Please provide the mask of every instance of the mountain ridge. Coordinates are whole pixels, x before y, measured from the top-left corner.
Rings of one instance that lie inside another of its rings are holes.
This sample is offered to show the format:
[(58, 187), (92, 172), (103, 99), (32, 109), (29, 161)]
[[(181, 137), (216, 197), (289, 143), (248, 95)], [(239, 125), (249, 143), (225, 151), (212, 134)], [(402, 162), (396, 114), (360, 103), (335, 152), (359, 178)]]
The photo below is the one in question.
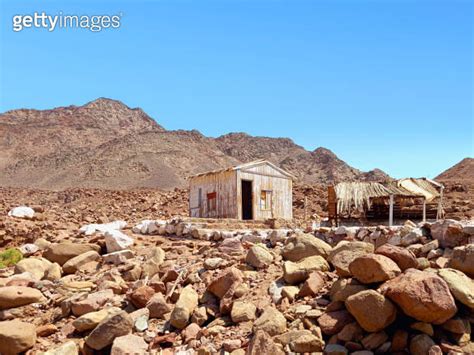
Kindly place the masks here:
[(146, 187), (170, 188), (186, 186), (186, 176), (202, 172), (226, 167), (258, 159), (267, 159), (294, 174), (303, 183), (331, 183), (346, 180), (378, 181), (391, 178), (379, 169), (363, 172), (347, 164), (327, 148), (321, 147), (309, 152), (289, 138), (256, 137), (243, 132), (227, 133), (216, 138), (208, 137), (196, 130), (167, 130), (149, 116), (140, 108), (131, 108), (120, 101), (106, 98), (99, 98), (80, 106), (73, 105), (44, 110), (26, 109), (10, 110), (0, 115), (0, 169), (4, 171), (0, 179), (0, 185), (18, 187), (34, 187), (50, 189), (59, 189), (71, 187), (123, 188)]

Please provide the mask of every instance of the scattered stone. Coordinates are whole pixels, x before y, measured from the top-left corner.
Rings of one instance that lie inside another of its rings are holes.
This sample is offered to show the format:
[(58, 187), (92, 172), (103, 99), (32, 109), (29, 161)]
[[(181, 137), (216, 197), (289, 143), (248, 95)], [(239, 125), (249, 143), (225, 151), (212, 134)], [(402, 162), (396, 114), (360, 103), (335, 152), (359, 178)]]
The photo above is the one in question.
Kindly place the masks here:
[(194, 310), (198, 304), (198, 293), (190, 286), (186, 286), (181, 292), (178, 300), (171, 314), (170, 319), (170, 323), (176, 328), (181, 329), (185, 328), (188, 323), (191, 316)]
[(138, 354), (142, 354), (146, 353), (148, 349), (148, 345), (141, 336), (131, 334), (119, 336), (114, 339), (111, 350), (111, 355), (119, 355)]
[(383, 331), (375, 333), (371, 333), (362, 339), (361, 342), (365, 349), (370, 350), (376, 349), (379, 347), (388, 340), (388, 335)]
[(242, 301), (235, 301), (233, 304), (231, 314), (231, 318), (234, 323), (237, 323), (249, 321), (256, 319), (256, 306), (253, 304), (248, 302)]
[(396, 317), (396, 309), (390, 300), (386, 299), (383, 295), (374, 290), (365, 290), (348, 297), (345, 303), (348, 310), (366, 332), (377, 332), (382, 330), (395, 321)]
[(355, 258), (348, 267), (351, 273), (356, 279), (365, 284), (381, 282), (392, 279), (402, 272), (396, 263), (388, 257), (378, 254), (368, 254)]
[(399, 268), (403, 271), (409, 268), (416, 268), (418, 264), (417, 263), (416, 256), (410, 251), (404, 248), (388, 244), (384, 244), (375, 251), (376, 254), (380, 254), (385, 256), (393, 260), (397, 264)]
[(327, 335), (333, 335), (338, 333), (347, 325), (355, 321), (350, 313), (345, 310), (339, 310), (337, 311), (329, 312), (325, 313), (320, 317), (318, 319), (318, 323), (321, 328), (322, 332)]
[(276, 309), (272, 307), (266, 307), (263, 311), (262, 315), (254, 322), (254, 331), (259, 332), (257, 331), (262, 330), (271, 336), (281, 334), (287, 329), (286, 322), (286, 318)]
[(121, 309), (116, 307), (109, 307), (111, 308), (106, 308), (99, 311), (87, 313), (75, 319), (72, 323), (73, 327), (79, 332), (82, 332), (93, 329), (101, 322), (108, 317), (121, 311)]
[(126, 312), (122, 311), (106, 318), (98, 324), (96, 328), (89, 334), (85, 341), (87, 345), (91, 348), (95, 350), (100, 350), (113, 343), (114, 339), (121, 336), (126, 335), (132, 331), (133, 322), (130, 316)]
[[(324, 349), (323, 355), (347, 355), (349, 352), (347, 348), (341, 345), (337, 344), (328, 344)], [(355, 352), (351, 353), (353, 354), (357, 353)]]
[(468, 243), (469, 239), (468, 235), (463, 232), (463, 228), (462, 224), (456, 221), (448, 219), (437, 221), (431, 225), (431, 232), (432, 238), (438, 241), (440, 246), (444, 248), (451, 248), (464, 245)]
[(310, 234), (299, 233), (289, 239), (282, 252), (283, 257), (287, 260), (291, 261), (296, 262), (302, 259), (313, 256), (320, 256), (326, 259), (329, 255), (332, 249), (330, 245), (323, 241)]
[(146, 305), (150, 313), (150, 318), (155, 318), (164, 319), (164, 316), (170, 312), (171, 310), (170, 306), (167, 303), (164, 297), (161, 293), (155, 293), (150, 299)]
[(433, 327), (430, 323), (420, 322), (416, 322), (412, 324), (411, 323), (410, 328), (426, 334), (430, 336), (432, 336), (434, 335), (434, 331)]
[(97, 311), (103, 307), (114, 295), (113, 291), (109, 289), (101, 291), (89, 294), (85, 299), (73, 301), (71, 304), (71, 309), (73, 314), (77, 316), (81, 316), (87, 313)]
[(449, 267), (459, 270), (463, 272), (470, 277), (474, 277), (474, 244), (469, 244), (469, 245), (453, 248), (453, 254), (448, 264)]
[(295, 352), (300, 353), (309, 353), (321, 351), (324, 347), (325, 343), (321, 336), (316, 335), (311, 333), (306, 333), (291, 341), (289, 344), (290, 349)]
[(8, 216), (12, 217), (21, 218), (25, 218), (30, 219), (34, 217), (35, 211), (30, 207), (24, 206), (20, 206), (12, 209), (8, 212)]
[(381, 292), (400, 307), (405, 314), (423, 322), (438, 324), (443, 323), (454, 315), (457, 311), (457, 307), (446, 283), (443, 279), (433, 273), (425, 272), (413, 269), (409, 269), (403, 274), (387, 282), (380, 287)]
[(273, 340), (270, 335), (263, 330), (256, 330), (249, 344), (246, 355), (260, 355), (265, 354), (280, 355), (284, 355), (283, 349), (276, 344)]
[(130, 299), (133, 305), (137, 308), (141, 308), (145, 307), (155, 293), (155, 291), (152, 287), (148, 286), (141, 286), (134, 290), (130, 295)]
[(285, 281), (290, 284), (296, 284), (306, 280), (311, 272), (316, 271), (329, 271), (329, 265), (323, 257), (319, 256), (311, 256), (301, 260), (298, 262), (286, 261), (283, 266), (284, 278)]
[(347, 279), (341, 278), (335, 281), (331, 288), (330, 292), (330, 296), (332, 301), (338, 301), (345, 302), (348, 297), (359, 292), (367, 289), (367, 287), (355, 279)]
[(300, 297), (304, 297), (309, 296), (313, 297), (317, 295), (325, 285), (324, 274), (320, 272), (316, 271), (317, 272), (312, 272), (306, 280), (303, 285), (299, 291), (298, 296)]
[(273, 255), (263, 246), (258, 244), (251, 247), (247, 253), (246, 262), (250, 265), (256, 268), (264, 268), (271, 264), (273, 260)]
[(44, 324), (46, 325), (42, 325), (36, 328), (36, 333), (38, 337), (46, 337), (55, 333), (59, 330), (58, 329), (54, 324)]
[(78, 347), (74, 341), (67, 341), (61, 345), (45, 352), (41, 354), (44, 355), (78, 355), (79, 353)]
[(48, 247), (42, 256), (50, 261), (57, 263), (62, 266), (69, 260), (75, 257), (85, 253), (89, 251), (93, 251), (100, 252), (100, 247), (95, 244), (81, 244), (75, 243), (65, 242), (63, 243), (53, 244)]
[(117, 265), (123, 264), (127, 262), (127, 260), (134, 258), (134, 254), (131, 250), (127, 249), (123, 250), (122, 250), (115, 252), (109, 253), (102, 256), (103, 258), (104, 263), (108, 263), (112, 264)]
[(210, 258), (205, 260), (204, 263), (204, 268), (208, 270), (213, 270), (217, 269), (223, 264), (224, 260), (224, 259), (217, 257), (215, 258)]
[(220, 273), (216, 279), (208, 286), (207, 290), (218, 297), (221, 300), (227, 292), (233, 287), (242, 283), (243, 281), (243, 275), (241, 271), (233, 267), (227, 269)]
[(161, 264), (163, 263), (165, 258), (165, 254), (164, 250), (159, 247), (154, 247), (150, 253), (145, 263), (143, 263), (141, 270), (141, 276), (142, 278), (146, 277), (150, 278), (159, 272)]
[(438, 274), (447, 284), (451, 292), (455, 299), (472, 309), (474, 309), (474, 281), (462, 272), (451, 268), (447, 268), (438, 270)]
[(341, 241), (332, 250), (329, 255), (328, 260), (334, 267), (339, 276), (346, 277), (352, 276), (349, 270), (349, 266), (352, 261), (358, 257), (366, 254), (374, 252), (374, 248), (373, 244), (357, 241)]
[(425, 334), (419, 334), (412, 338), (409, 349), (410, 350), (410, 354), (415, 355), (424, 355), (428, 354), (431, 348), (431, 347), (435, 345), (434, 341), (427, 335)]
[(21, 353), (33, 347), (36, 341), (36, 330), (34, 325), (30, 323), (22, 322), (18, 320), (12, 320), (10, 321), (6, 321), (0, 322), (0, 353), (5, 355)]
[(3, 287), (0, 287), (0, 310), (12, 308), (21, 306), (33, 303), (42, 302), (44, 298), (43, 294), (38, 290), (33, 288), (21, 286), (7, 286)]
[(67, 274), (71, 274), (76, 272), (77, 271), (81, 270), (81, 267), (88, 263), (95, 261), (97, 261), (100, 257), (100, 255), (95, 251), (91, 250), (91, 251), (86, 252), (68, 260), (63, 266), (63, 271)]

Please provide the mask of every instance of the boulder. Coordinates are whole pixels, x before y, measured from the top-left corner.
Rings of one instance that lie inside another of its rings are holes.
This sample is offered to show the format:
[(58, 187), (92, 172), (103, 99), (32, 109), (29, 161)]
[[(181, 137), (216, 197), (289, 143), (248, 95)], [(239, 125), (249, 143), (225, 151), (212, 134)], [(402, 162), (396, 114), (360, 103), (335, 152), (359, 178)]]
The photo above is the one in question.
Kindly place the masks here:
[(299, 297), (304, 297), (308, 296), (313, 297), (315, 296), (321, 291), (325, 284), (324, 275), (322, 272), (316, 271), (310, 274), (299, 291), (298, 294)]
[(77, 256), (89, 251), (93, 251), (100, 252), (100, 247), (95, 244), (81, 244), (75, 243), (65, 242), (63, 243), (53, 244), (48, 247), (42, 256), (50, 261), (57, 263), (62, 266), (69, 260)]
[(159, 247), (154, 247), (149, 254), (146, 261), (142, 265), (142, 271), (141, 276), (142, 278), (146, 277), (150, 278), (159, 272), (161, 264), (165, 261), (165, 253), (163, 249)]
[(14, 270), (15, 274), (20, 274), (26, 272), (31, 273), (37, 280), (41, 280), (44, 278), (52, 264), (49, 260), (42, 258), (31, 257), (24, 259), (20, 260), (15, 266)]
[(310, 234), (299, 233), (289, 239), (282, 252), (283, 257), (287, 260), (295, 262), (307, 257), (314, 256), (320, 256), (324, 258), (327, 258), (332, 249), (331, 246), (322, 240)]
[(143, 354), (147, 353), (148, 345), (141, 336), (131, 334), (127, 334), (122, 336), (116, 337), (113, 342), (110, 354), (113, 355), (118, 355), (139, 354)]
[(387, 297), (398, 305), (405, 314), (420, 321), (430, 323), (439, 324), (443, 323), (454, 315), (457, 311), (457, 307), (446, 282), (434, 273), (420, 271), (413, 269), (409, 269), (404, 273), (393, 279), (388, 281), (380, 287), (380, 291)]
[(360, 256), (353, 260), (349, 266), (349, 269), (351, 273), (356, 279), (365, 284), (381, 282), (392, 279), (401, 273), (401, 271), (397, 264), (391, 259), (385, 256), (378, 254), (365, 254), (367, 255)]
[(44, 355), (78, 355), (79, 353), (78, 347), (75, 342), (71, 340), (64, 343), (59, 346), (49, 350), (43, 353), (40, 354)]
[(355, 321), (352, 316), (348, 311), (344, 310), (334, 311), (325, 313), (320, 317), (318, 319), (318, 323), (323, 333), (327, 335), (333, 335), (338, 333), (347, 325)]
[(107, 253), (110, 253), (128, 249), (132, 246), (134, 242), (133, 238), (128, 236), (119, 230), (112, 229), (105, 231), (104, 236), (105, 241), (107, 250)]
[(350, 296), (359, 292), (367, 289), (367, 286), (362, 284), (354, 278), (350, 279), (340, 278), (334, 282), (331, 288), (330, 293), (330, 297), (332, 301), (339, 301), (343, 302)]
[(250, 342), (249, 343), (246, 355), (260, 355), (264, 354), (281, 355), (285, 354), (281, 347), (280, 347), (274, 342), (272, 338), (269, 334), (262, 330), (256, 330)]
[(413, 337), (410, 343), (409, 350), (410, 350), (410, 354), (415, 355), (424, 355), (429, 354), (430, 348), (436, 345), (435, 343), (428, 335), (424, 334), (420, 334)]
[(465, 305), (474, 310), (474, 281), (459, 270), (448, 268), (438, 270), (438, 274), (447, 284), (454, 298)]
[(198, 304), (198, 295), (196, 291), (190, 286), (186, 286), (181, 292), (178, 300), (172, 312), (170, 318), (170, 324), (176, 328), (181, 329), (185, 328), (188, 323), (191, 316), (194, 310)]
[(36, 330), (34, 324), (30, 323), (22, 322), (18, 320), (13, 320), (9, 321), (0, 321), (0, 353), (4, 355), (17, 354), (22, 353), (34, 346), (36, 339)]
[(12, 308), (21, 306), (33, 303), (41, 302), (45, 299), (42, 293), (37, 289), (28, 287), (20, 286), (7, 286), (3, 287), (0, 287), (0, 310)]
[(374, 252), (374, 248), (373, 244), (357, 241), (341, 241), (332, 250), (329, 255), (328, 260), (334, 267), (339, 276), (346, 277), (352, 276), (349, 270), (349, 266), (352, 261), (358, 257), (366, 254)]
[(102, 321), (108, 317), (121, 311), (121, 309), (117, 307), (106, 308), (95, 312), (90, 312), (83, 315), (75, 319), (72, 323), (73, 327), (79, 332), (87, 331), (93, 329)]
[(106, 318), (97, 325), (97, 326), (89, 335), (85, 340), (85, 343), (91, 348), (95, 350), (100, 350), (113, 343), (114, 339), (121, 336), (129, 334), (132, 330), (133, 326), (133, 322), (130, 316), (125, 311), (121, 311)]
[(396, 309), (392, 302), (384, 297), (383, 295), (374, 290), (365, 290), (348, 297), (345, 303), (347, 309), (357, 321), (364, 330), (368, 332), (377, 332), (383, 329), (395, 321), (396, 317)]
[(262, 330), (271, 336), (275, 336), (276, 335), (281, 334), (285, 331), (287, 327), (286, 322), (286, 318), (276, 309), (272, 307), (268, 306), (263, 311), (261, 315), (254, 323), (254, 331), (256, 332)]
[(322, 256), (311, 256), (298, 261), (300, 262), (285, 261), (283, 266), (284, 278), (285, 281), (290, 284), (296, 284), (306, 280), (311, 272), (316, 271), (329, 271), (329, 265), (326, 261)]
[(273, 260), (272, 254), (263, 246), (258, 244), (251, 247), (248, 252), (246, 258), (246, 262), (250, 265), (256, 268), (264, 268), (271, 264)]
[(383, 255), (389, 258), (395, 262), (402, 271), (403, 271), (409, 268), (417, 268), (417, 263), (416, 256), (410, 251), (405, 248), (400, 247), (388, 244), (385, 244), (376, 249), (375, 253), (378, 254)]
[(453, 254), (448, 264), (449, 267), (459, 270), (463, 272), (470, 277), (474, 278), (474, 244), (469, 244), (469, 245), (453, 248)]
[(148, 309), (150, 314), (149, 313), (150, 318), (157, 318), (164, 319), (164, 316), (170, 312), (171, 308), (167, 303), (164, 297), (161, 293), (155, 293), (151, 298), (146, 305)]
[(64, 262), (63, 269), (64, 273), (68, 274), (72, 274), (76, 272), (77, 271), (81, 270), (81, 267), (88, 263), (99, 260), (100, 259), (100, 255), (95, 251), (91, 250), (91, 251), (86, 252), (68, 260), (65, 264)]
[(133, 305), (137, 308), (141, 308), (145, 307), (155, 293), (155, 291), (152, 287), (144, 285), (132, 291), (130, 295), (130, 299)]
[(234, 267), (231, 267), (221, 272), (208, 286), (207, 290), (216, 296), (221, 300), (230, 288), (237, 286), (243, 282), (243, 275), (241, 271)]
[(238, 323), (243, 322), (254, 320), (256, 317), (256, 306), (253, 304), (249, 302), (241, 301), (235, 301), (233, 304), (231, 312), (231, 318), (234, 323)]
[(467, 244), (469, 240), (469, 236), (463, 232), (463, 228), (462, 224), (454, 220), (447, 219), (445, 220), (439, 220), (431, 225), (431, 234), (432, 238), (439, 241), (439, 245), (444, 248), (452, 248), (463, 245)]

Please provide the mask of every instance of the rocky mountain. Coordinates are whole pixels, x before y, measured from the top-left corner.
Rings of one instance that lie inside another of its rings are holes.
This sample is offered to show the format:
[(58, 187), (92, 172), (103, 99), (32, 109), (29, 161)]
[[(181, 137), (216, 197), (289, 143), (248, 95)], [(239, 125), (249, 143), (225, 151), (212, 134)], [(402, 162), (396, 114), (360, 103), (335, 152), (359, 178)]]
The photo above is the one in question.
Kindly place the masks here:
[(197, 131), (167, 131), (140, 109), (128, 107), (119, 101), (101, 98), (81, 106), (60, 107), (50, 110), (36, 110), (28, 109), (12, 110), (0, 115), (0, 185), (57, 189), (72, 187), (122, 188), (143, 187), (171, 188), (186, 185), (186, 177), (193, 174), (258, 159), (267, 159), (290, 171), (301, 181), (311, 183), (326, 183), (343, 180), (386, 180), (389, 176), (378, 169), (365, 173), (351, 167), (326, 148), (308, 151), (287, 138), (254, 137), (243, 133), (232, 133), (216, 138), (206, 137)]
[(465, 158), (455, 165), (450, 168), (446, 170), (436, 177), (437, 180), (441, 180), (443, 181), (448, 180), (459, 181), (474, 180), (474, 158)]

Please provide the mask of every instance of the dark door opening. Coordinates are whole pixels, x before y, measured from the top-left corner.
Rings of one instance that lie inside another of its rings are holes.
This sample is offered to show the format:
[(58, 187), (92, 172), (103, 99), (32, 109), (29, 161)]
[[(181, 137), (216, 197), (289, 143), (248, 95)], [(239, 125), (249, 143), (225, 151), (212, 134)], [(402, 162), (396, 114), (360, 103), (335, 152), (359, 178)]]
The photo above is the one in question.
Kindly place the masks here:
[(253, 214), (252, 193), (252, 181), (242, 180), (241, 181), (241, 185), (242, 207), (242, 219), (245, 220), (252, 220), (253, 218)]

